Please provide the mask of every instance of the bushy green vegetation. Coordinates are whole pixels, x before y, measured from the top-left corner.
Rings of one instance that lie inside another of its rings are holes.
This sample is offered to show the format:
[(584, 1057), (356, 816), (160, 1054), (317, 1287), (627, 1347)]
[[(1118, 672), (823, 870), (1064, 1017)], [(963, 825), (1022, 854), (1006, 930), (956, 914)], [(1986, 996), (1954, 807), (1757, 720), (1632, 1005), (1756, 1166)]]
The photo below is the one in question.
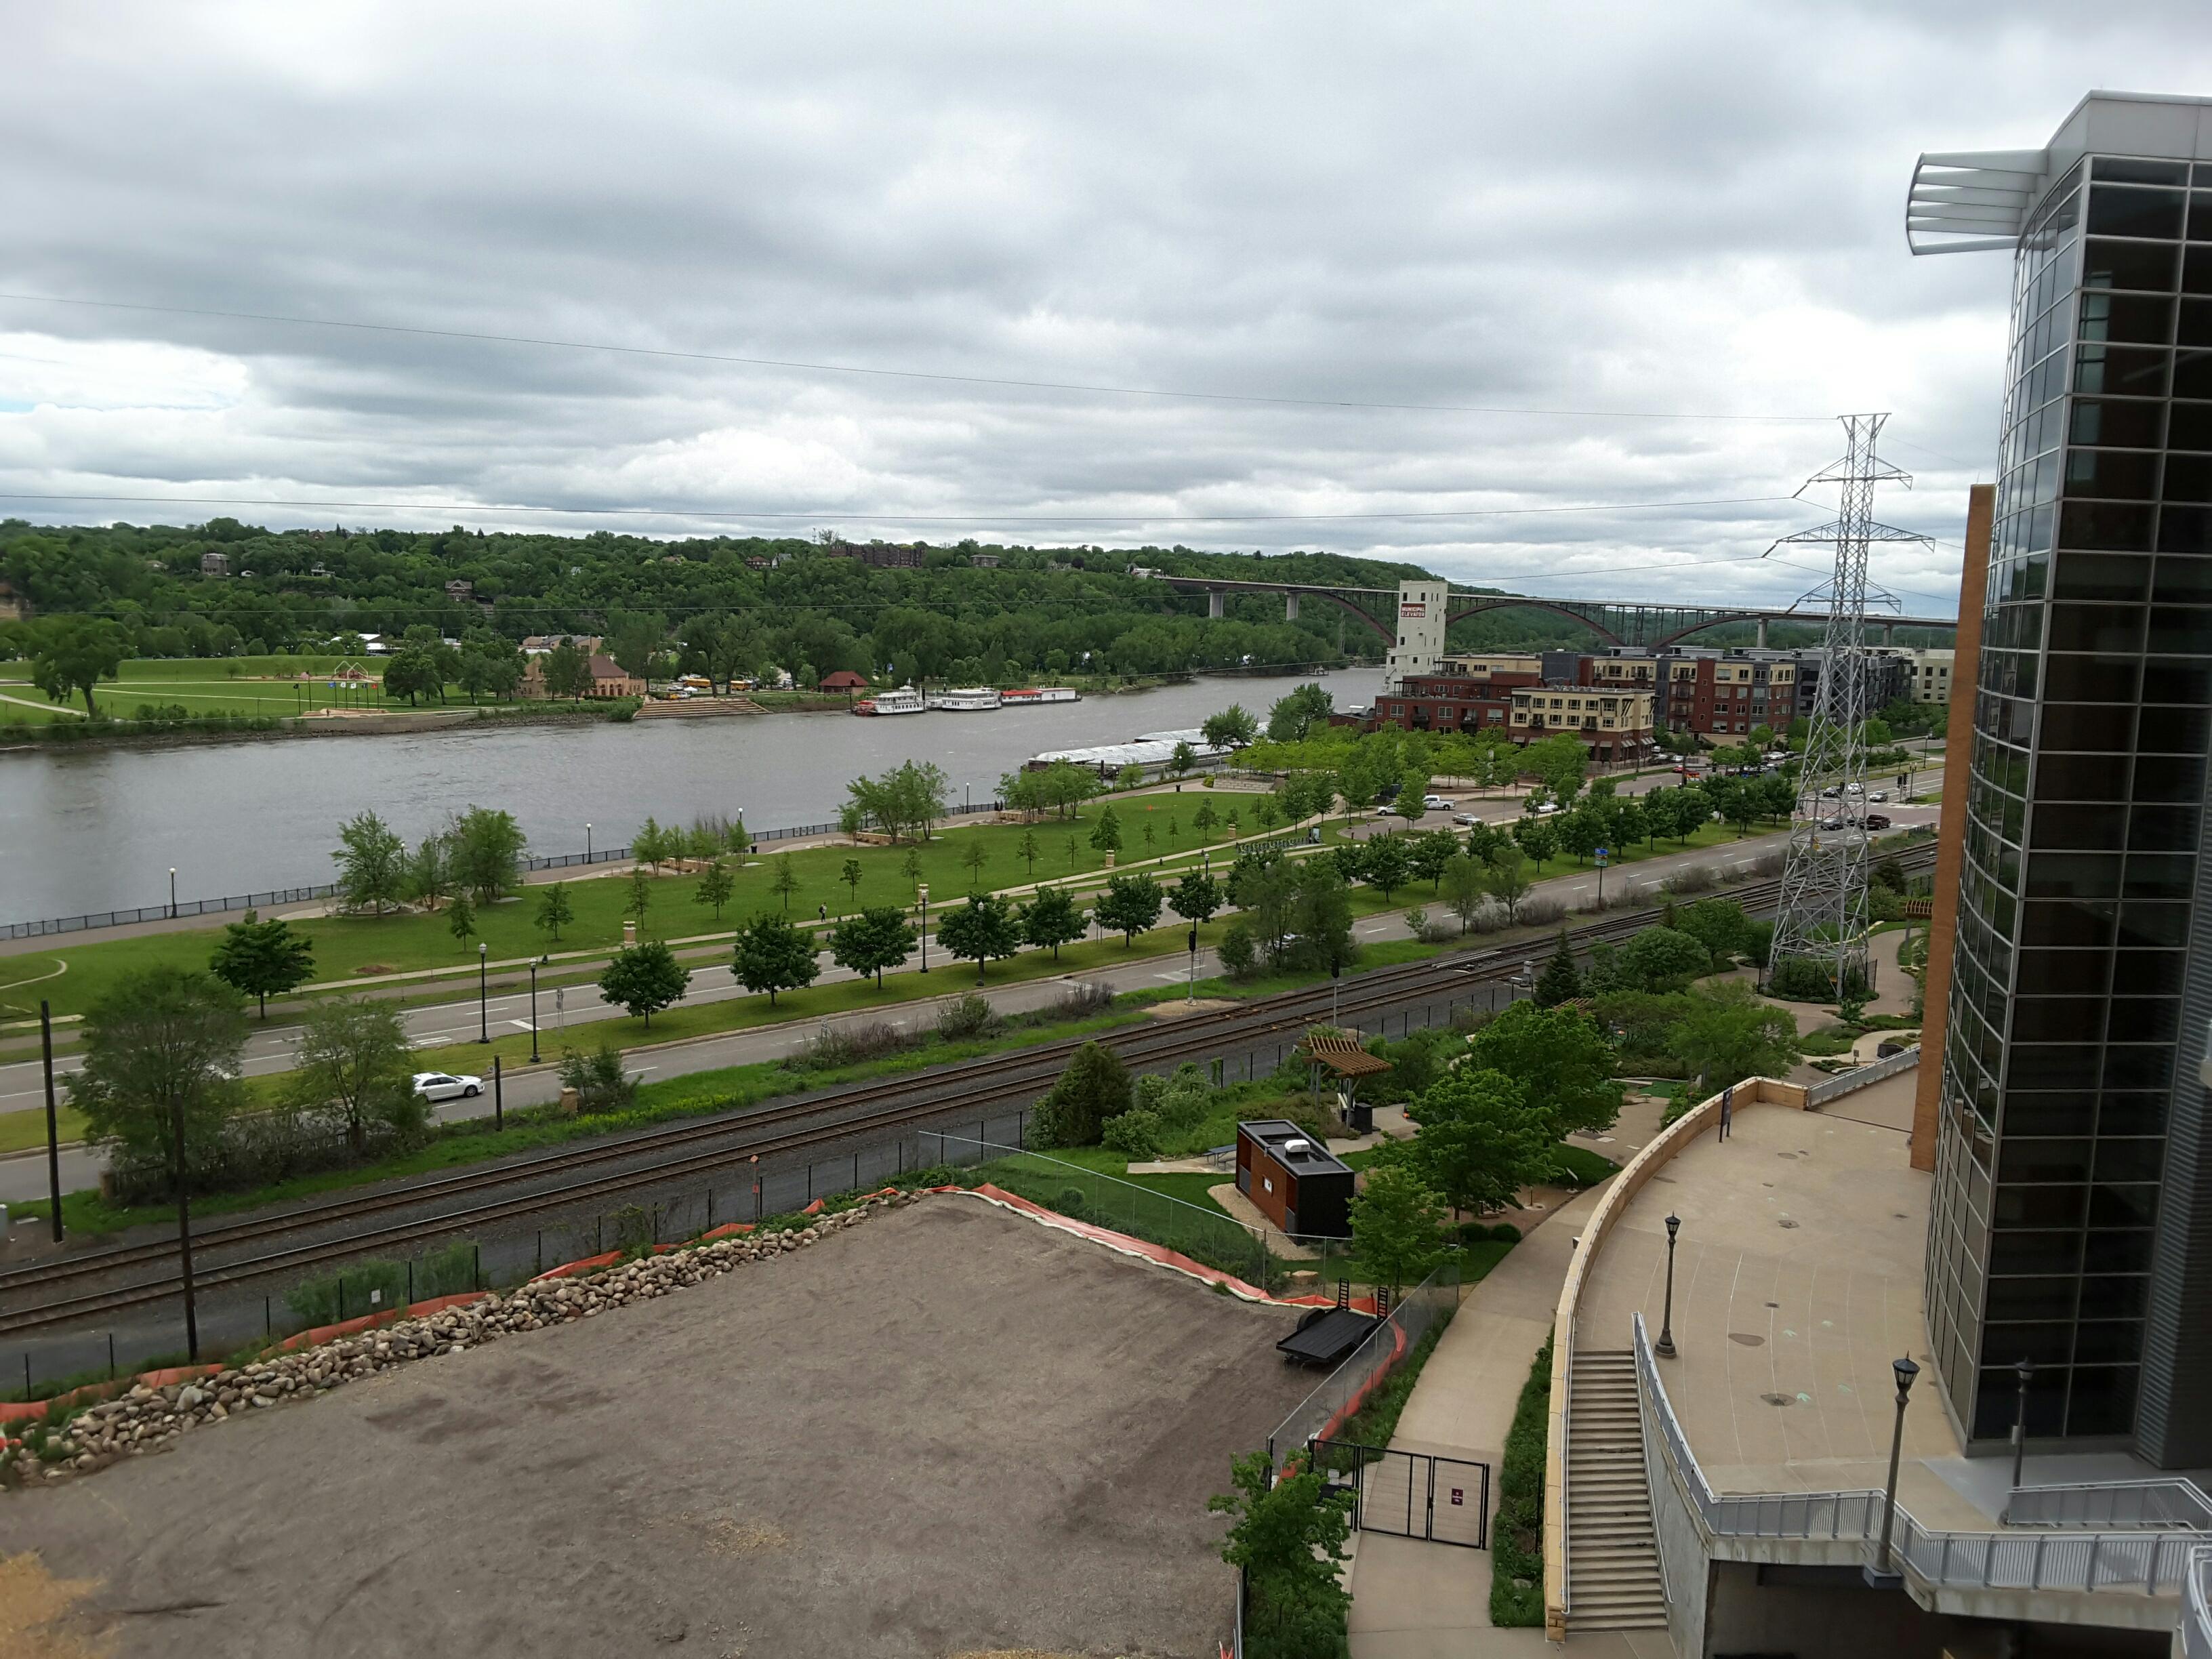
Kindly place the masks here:
[(1495, 1627), (1540, 1627), (1544, 1620), (1542, 1534), (1548, 1413), (1553, 1357), (1549, 1339), (1537, 1354), (1518, 1398), (1499, 1473), (1499, 1504), (1492, 1536), (1492, 1622)]

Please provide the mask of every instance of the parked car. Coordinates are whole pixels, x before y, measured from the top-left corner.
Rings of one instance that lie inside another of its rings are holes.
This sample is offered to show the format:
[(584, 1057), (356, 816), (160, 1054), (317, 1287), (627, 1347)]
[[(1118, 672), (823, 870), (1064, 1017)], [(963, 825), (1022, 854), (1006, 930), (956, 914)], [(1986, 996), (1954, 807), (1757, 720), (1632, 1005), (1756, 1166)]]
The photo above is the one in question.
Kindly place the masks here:
[(1893, 827), (1893, 820), (1889, 815), (1880, 813), (1869, 813), (1864, 819), (1865, 827), (1870, 830), (1885, 830)]
[(1869, 801), (1872, 803), (1886, 803), (1889, 798), (1887, 791), (1877, 790), (1870, 793), (1868, 797)]
[(1562, 810), (1557, 804), (1547, 802), (1535, 807), (1531, 811), (1530, 816), (1540, 818), (1559, 814)]
[(413, 1091), (431, 1103), (458, 1098), (475, 1098), (482, 1094), (483, 1087), (481, 1077), (439, 1073), (421, 1073), (414, 1075)]
[(1449, 811), (1455, 804), (1449, 799), (1439, 795), (1428, 794), (1424, 797), (1424, 808), (1431, 811)]
[(1461, 811), (1454, 814), (1452, 821), (1455, 825), (1462, 827), (1473, 827), (1482, 821), (1473, 812)]

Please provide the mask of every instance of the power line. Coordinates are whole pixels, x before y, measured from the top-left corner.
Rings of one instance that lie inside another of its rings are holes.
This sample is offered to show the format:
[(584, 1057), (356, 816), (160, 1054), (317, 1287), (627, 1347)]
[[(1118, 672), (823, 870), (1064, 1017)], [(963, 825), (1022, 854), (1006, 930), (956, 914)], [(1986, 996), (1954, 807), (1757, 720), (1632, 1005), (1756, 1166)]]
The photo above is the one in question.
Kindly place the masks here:
[(198, 317), (487, 343), (533, 346), (607, 354), (859, 377), (903, 380), (963, 386), (1261, 405), (1395, 412), (1430, 412), (1565, 418), (1670, 420), (1778, 424), (1824, 422), (1833, 417), (1806, 415), (1715, 413), (1451, 404), (1289, 397), (965, 374), (766, 357), (489, 332), (0, 291), (0, 300), (101, 310)]
[(1116, 515), (1106, 514), (1024, 515), (849, 513), (835, 509), (735, 511), (684, 507), (560, 506), (526, 504), (492, 505), (439, 501), (374, 501), (0, 491), (0, 501), (92, 502), (165, 506), (206, 506), (427, 512), (483, 518), (516, 514), (689, 519), (743, 522), (763, 520), (929, 525), (1084, 526), (1389, 521), (1502, 518), (1796, 502), (1789, 495), (1568, 505), (1514, 508), (1417, 509), (1363, 513)]

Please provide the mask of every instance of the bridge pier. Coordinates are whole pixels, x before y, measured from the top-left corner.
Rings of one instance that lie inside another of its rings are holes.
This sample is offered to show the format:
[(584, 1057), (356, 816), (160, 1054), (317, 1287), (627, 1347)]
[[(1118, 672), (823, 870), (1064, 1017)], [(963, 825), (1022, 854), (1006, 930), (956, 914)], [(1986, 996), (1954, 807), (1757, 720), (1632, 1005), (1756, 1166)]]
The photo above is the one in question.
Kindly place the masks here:
[(1893, 645), (1894, 623), (1884, 623), (1882, 632), (1883, 645), (1887, 647)]
[(1285, 594), (1285, 619), (1286, 623), (1298, 621), (1300, 595), (1294, 591)]
[(1768, 648), (1768, 619), (1763, 617), (1756, 620), (1756, 647), (1761, 649)]
[(1218, 619), (1224, 617), (1225, 596), (1224, 591), (1218, 588), (1208, 589), (1208, 618)]

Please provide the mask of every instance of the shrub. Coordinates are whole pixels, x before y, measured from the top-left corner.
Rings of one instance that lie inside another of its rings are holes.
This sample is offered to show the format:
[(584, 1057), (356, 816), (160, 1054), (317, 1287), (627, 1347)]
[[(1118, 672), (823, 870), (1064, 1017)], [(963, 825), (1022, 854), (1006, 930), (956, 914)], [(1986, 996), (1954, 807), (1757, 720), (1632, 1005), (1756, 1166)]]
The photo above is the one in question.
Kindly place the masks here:
[(314, 1327), (403, 1307), (406, 1303), (409, 1277), (405, 1263), (372, 1258), (352, 1265), (336, 1273), (305, 1280), (286, 1293), (286, 1304), (307, 1326)]
[(478, 1289), (479, 1254), (477, 1243), (465, 1239), (425, 1255), (416, 1275), (416, 1291), (419, 1299), (459, 1294)]
[(884, 1021), (823, 1026), (788, 1065), (794, 1070), (830, 1070), (907, 1052), (921, 1045), (920, 1035)]
[(1819, 1002), (1828, 1001), (1834, 994), (1833, 975), (1816, 962), (1805, 958), (1792, 958), (1771, 967), (1765, 988), (1768, 995), (1784, 1000)]
[(940, 1037), (948, 1042), (969, 1040), (991, 1034), (999, 1028), (1000, 1021), (995, 1011), (986, 999), (970, 991), (940, 1007), (935, 1027)]
[(645, 1254), (655, 1241), (653, 1216), (646, 1206), (632, 1204), (620, 1207), (609, 1217), (613, 1224), (614, 1247), (628, 1256)]
[(626, 1074), (621, 1051), (609, 1037), (588, 1055), (574, 1050), (564, 1050), (558, 1071), (562, 1086), (577, 1090), (581, 1113), (596, 1115), (626, 1110), (635, 1101), (638, 1085), (636, 1079)]
[(1467, 924), (1468, 930), (1477, 934), (1488, 934), (1501, 931), (1510, 924), (1511, 918), (1507, 905), (1494, 896), (1486, 896), (1469, 915)]
[(1257, 952), (1253, 935), (1249, 927), (1240, 921), (1231, 923), (1226, 929), (1217, 950), (1219, 963), (1232, 980), (1241, 981), (1253, 975), (1257, 961)]
[(1499, 1487), (1500, 1501), (1492, 1539), (1493, 1561), (1491, 1606), (1492, 1626), (1498, 1627), (1541, 1626), (1544, 1617), (1542, 1540), (1544, 1478), (1553, 1354), (1549, 1340), (1538, 1352), (1519, 1397), (1501, 1465)]
[(1050, 1206), (1059, 1212), (1074, 1218), (1083, 1218), (1087, 1212), (1088, 1206), (1085, 1194), (1080, 1188), (1071, 1185), (1061, 1189), (1056, 1196), (1050, 1200)]
[(1156, 1112), (1139, 1107), (1133, 1107), (1109, 1121), (1101, 1134), (1102, 1144), (1109, 1149), (1121, 1153), (1134, 1161), (1158, 1158), (1161, 1150), (1162, 1121)]
[(1700, 865), (1686, 867), (1662, 878), (1659, 884), (1662, 891), (1670, 895), (1693, 894), (1711, 891), (1717, 884), (1716, 873), (1711, 866)]
[(1518, 921), (1523, 925), (1548, 926), (1562, 921), (1567, 913), (1567, 907), (1560, 898), (1548, 895), (1533, 895), (1522, 901), (1518, 912)]
[(1115, 1001), (1115, 993), (1110, 986), (1100, 981), (1081, 981), (1066, 987), (1045, 1012), (1047, 1023), (1088, 1018), (1109, 1009)]

